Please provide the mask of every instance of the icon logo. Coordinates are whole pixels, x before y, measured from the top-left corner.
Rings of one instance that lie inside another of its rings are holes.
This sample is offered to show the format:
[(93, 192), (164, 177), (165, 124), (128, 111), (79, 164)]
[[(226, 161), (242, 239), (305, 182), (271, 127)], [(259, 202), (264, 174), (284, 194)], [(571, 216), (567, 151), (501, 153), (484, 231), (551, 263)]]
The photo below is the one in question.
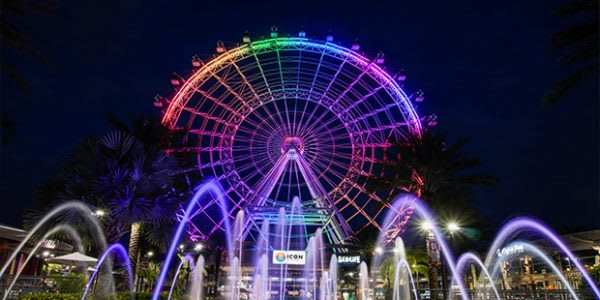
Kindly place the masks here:
[(284, 262), (286, 258), (286, 254), (283, 252), (279, 252), (277, 253), (276, 253), (275, 257), (278, 262), (282, 263)]

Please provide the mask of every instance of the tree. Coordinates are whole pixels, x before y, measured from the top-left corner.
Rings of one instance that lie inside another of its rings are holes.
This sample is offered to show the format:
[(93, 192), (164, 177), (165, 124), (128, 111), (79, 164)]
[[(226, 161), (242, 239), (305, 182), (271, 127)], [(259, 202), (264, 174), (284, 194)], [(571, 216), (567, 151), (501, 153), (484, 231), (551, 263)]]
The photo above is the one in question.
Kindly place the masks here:
[[(413, 193), (427, 202), (431, 206), (438, 216), (460, 216), (465, 217), (464, 223), (473, 223), (479, 221), (479, 216), (472, 203), (473, 199), (470, 189), (475, 186), (492, 185), (498, 181), (495, 177), (484, 173), (472, 172), (474, 168), (481, 166), (481, 161), (463, 153), (463, 148), (470, 139), (462, 138), (451, 144), (447, 143), (446, 135), (431, 131), (427, 131), (420, 136), (413, 136), (402, 142), (393, 143), (387, 151), (383, 162), (384, 168), (381, 175), (368, 178), (371, 191), (397, 189)], [(436, 265), (430, 263), (429, 270), (430, 288), (436, 290), (439, 270)], [(431, 297), (436, 297), (433, 291)], [(394, 198), (390, 197), (388, 201)]]
[(550, 106), (560, 102), (564, 99), (566, 95), (582, 83), (590, 78), (597, 76), (599, 69), (600, 34), (599, 9), (600, 0), (577, 0), (575, 1), (567, 1), (562, 4), (554, 11), (554, 15), (564, 19), (569, 18), (577, 18), (577, 22), (557, 32), (552, 36), (551, 42), (556, 49), (566, 52), (560, 61), (567, 67), (574, 69), (572, 73), (560, 81), (548, 92), (543, 101), (545, 105)]
[[(429, 274), (428, 259), (428, 255), (423, 249), (411, 247), (406, 249), (406, 260), (410, 268), (411, 274), (415, 282), (415, 286), (418, 286), (416, 279), (423, 276), (427, 277)], [(383, 260), (379, 268), (379, 272), (383, 282), (384, 290), (385, 288), (386, 299), (391, 298), (393, 290), (393, 285), (395, 281), (396, 268), (397, 264), (396, 257), (391, 256)]]
[(129, 232), (129, 254), (135, 271), (140, 258), (140, 238), (153, 236), (143, 233), (145, 227), (154, 224), (171, 228), (181, 200), (180, 196), (173, 187), (172, 171), (176, 163), (157, 147), (142, 143), (126, 132), (115, 131), (98, 138), (92, 137), (74, 151), (67, 160), (56, 181), (46, 186), (48, 192), (58, 192), (58, 199), (63, 200), (78, 199), (97, 209), (104, 211), (105, 215), (100, 217), (108, 243), (117, 242)]

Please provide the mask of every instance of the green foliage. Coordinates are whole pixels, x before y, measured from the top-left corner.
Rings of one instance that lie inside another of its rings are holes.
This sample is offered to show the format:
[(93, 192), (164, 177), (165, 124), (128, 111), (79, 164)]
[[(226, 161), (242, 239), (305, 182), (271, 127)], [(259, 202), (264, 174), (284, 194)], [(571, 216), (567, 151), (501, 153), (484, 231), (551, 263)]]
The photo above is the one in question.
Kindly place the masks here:
[(74, 292), (83, 290), (85, 287), (85, 282), (84, 277), (80, 274), (75, 274), (69, 273), (62, 277), (57, 280), (57, 290), (64, 292)]
[(16, 299), (21, 300), (77, 300), (81, 299), (81, 293), (34, 293), (32, 294), (21, 295)]
[(597, 266), (592, 266), (589, 270), (588, 268), (588, 272), (595, 282), (597, 286), (600, 286), (600, 265), (595, 265)]
[(159, 265), (152, 262), (150, 262), (147, 268), (140, 268), (138, 275), (140, 278), (145, 279), (147, 283), (151, 286), (155, 284), (159, 275), (160, 271), (160, 267)]
[[(17, 298), (19, 300), (80, 300), (82, 293), (34, 293), (32, 294), (22, 295)], [(139, 292), (134, 294), (133, 299), (130, 292), (118, 292), (110, 299), (123, 300), (144, 300), (151, 299), (152, 293), (150, 292)], [(168, 297), (168, 293), (162, 292), (160, 298), (162, 300), (166, 300)]]

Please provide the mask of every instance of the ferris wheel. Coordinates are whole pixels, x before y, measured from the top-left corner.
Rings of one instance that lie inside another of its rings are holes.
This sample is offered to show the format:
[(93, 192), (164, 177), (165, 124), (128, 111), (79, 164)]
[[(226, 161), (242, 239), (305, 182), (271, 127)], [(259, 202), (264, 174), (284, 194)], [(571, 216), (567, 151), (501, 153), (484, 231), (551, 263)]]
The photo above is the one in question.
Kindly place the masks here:
[(383, 69), (384, 55), (379, 53), (374, 59), (367, 59), (360, 51), (360, 45), (356, 41), (348, 48), (338, 45), (329, 34), (324, 41), (309, 39), (303, 31), (294, 37), (281, 37), (274, 28), (269, 38), (251, 42), (249, 34), (244, 34), (242, 43), (230, 48), (218, 41), (215, 55), (205, 62), (196, 56), (191, 60), (195, 71), (186, 79), (175, 74), (171, 81), (178, 91), (172, 99), (157, 97), (155, 105), (165, 107), (163, 121), (173, 132), (169, 154), (186, 155), (195, 162), (193, 167), (180, 169), (181, 173), (204, 178), (217, 178), (225, 190), (227, 203), (207, 202), (194, 213), (190, 231), (191, 239), (204, 239), (223, 227), (219, 211), (224, 204), (232, 219), (239, 209), (260, 211), (263, 207), (286, 207), (296, 195), (308, 212), (312, 206), (316, 215), (328, 214), (334, 226), (333, 242), (342, 242), (355, 232), (371, 224), (380, 230), (382, 214), (386, 209), (397, 209), (396, 228), (401, 228), (411, 213), (409, 207), (393, 208), (383, 200), (390, 194), (367, 193), (364, 178), (382, 173), (381, 159), (390, 142), (406, 140), (410, 135), (421, 135), (422, 129), (421, 120), (415, 111), (411, 99), (400, 87), (406, 76), (402, 73), (392, 77)]

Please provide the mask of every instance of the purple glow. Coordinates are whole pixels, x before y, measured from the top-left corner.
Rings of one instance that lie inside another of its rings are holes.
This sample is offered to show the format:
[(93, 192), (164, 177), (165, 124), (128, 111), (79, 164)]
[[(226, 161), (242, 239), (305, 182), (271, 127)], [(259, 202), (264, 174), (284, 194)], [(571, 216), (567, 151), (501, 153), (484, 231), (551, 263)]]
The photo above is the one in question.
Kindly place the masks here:
[(93, 281), (96, 275), (103, 263), (108, 257), (108, 256), (114, 252), (119, 255), (125, 262), (126, 269), (128, 273), (128, 278), (131, 295), (133, 298), (133, 290), (134, 286), (133, 279), (133, 275), (131, 265), (126, 249), (119, 243), (116, 243), (109, 246), (99, 259), (95, 267), (95, 270), (90, 277), (81, 298), (83, 300), (85, 300), (86, 296)]
[(417, 289), (416, 288), (411, 269), (406, 259), (402, 258), (403, 259), (400, 259), (396, 265), (395, 275), (394, 282), (394, 299), (400, 299), (399, 294), (399, 283), (398, 279), (400, 274), (400, 269), (403, 267), (407, 270), (415, 299), (415, 300), (418, 299)]
[(525, 230), (539, 233), (547, 238), (560, 248), (563, 253), (569, 258), (579, 271), (590, 287), (597, 298), (600, 299), (600, 291), (586, 270), (581, 264), (576, 257), (559, 237), (559, 236), (543, 223), (528, 217), (519, 217), (510, 221), (501, 228), (488, 252), (485, 262), (485, 265), (488, 269), (493, 259), (496, 254), (496, 250), (500, 248), (505, 241), (511, 237)]
[[(328, 209), (337, 210), (323, 230), (324, 237), (336, 244), (342, 244), (367, 222), (380, 230), (379, 217), (390, 205), (373, 193), (366, 193), (366, 183), (358, 182), (353, 174), (369, 173), (381, 165), (380, 161), (366, 158), (365, 153), (377, 153), (389, 147), (389, 140), (405, 139), (407, 135), (421, 136), (423, 128), (411, 99), (385, 70), (371, 58), (366, 57), (346, 47), (307, 38), (278, 37), (243, 44), (225, 51), (205, 64), (195, 62), (196, 71), (184, 81), (179, 77), (175, 80), (181, 87), (171, 100), (160, 101), (166, 108), (162, 121), (167, 127), (184, 129), (185, 135), (200, 138), (207, 143), (182, 148), (176, 144), (166, 152), (196, 152), (204, 155), (198, 155), (197, 166), (202, 176), (220, 178), (230, 207), (230, 215), (246, 205), (261, 206), (264, 199), (287, 202), (295, 196), (305, 200), (314, 199)], [(217, 230), (222, 230), (222, 223), (206, 212), (215, 210), (216, 202), (211, 202), (191, 215), (206, 218), (201, 227), (189, 223), (191, 239), (205, 239)], [(320, 58), (312, 64), (304, 63), (304, 53), (310, 53)], [(374, 213), (364, 208), (370, 203), (385, 203)], [(277, 62), (260, 61), (271, 54), (277, 57)], [(215, 88), (208, 88), (203, 84), (215, 80)], [(230, 67), (232, 72), (222, 75), (219, 70)], [(376, 61), (383, 62), (383, 55), (378, 55)], [(216, 92), (223, 89), (229, 92), (222, 95)], [(269, 199), (272, 190), (277, 199)], [(358, 213), (347, 213), (356, 209)]]
[(169, 250), (166, 256), (155, 286), (152, 297), (152, 300), (158, 300), (160, 297), (160, 293), (168, 274), (170, 265), (175, 254), (182, 235), (190, 215), (196, 204), (199, 205), (199, 199), (208, 192), (212, 193), (223, 204), (220, 206), (222, 209), (222, 216), (224, 220), (226, 231), (228, 254), (231, 262), (233, 253), (231, 237), (231, 227), (224, 197), (223, 191), (219, 183), (215, 180), (211, 180), (200, 185), (188, 205), (170, 244)]
[(405, 194), (397, 197), (393, 202), (393, 206), (396, 207), (399, 205), (410, 206), (415, 210), (424, 221), (429, 222), (433, 225), (431, 230), (441, 249), (441, 251), (451, 272), (453, 277), (455, 277), (463, 300), (469, 300), (469, 295), (462, 279), (456, 269), (456, 265), (452, 254), (431, 213), (429, 208), (422, 200), (415, 196), (410, 194)]
[[(578, 300), (578, 296), (572, 288), (568, 281), (559, 269), (551, 258), (550, 258), (542, 251), (537, 247), (529, 243), (523, 242), (514, 242), (508, 245), (519, 245), (523, 246), (525, 251), (529, 252), (545, 261), (545, 262), (553, 271), (559, 278), (563, 284), (567, 289), (573, 298), (573, 299)], [(494, 277), (498, 270), (503, 259), (499, 259), (495, 264), (492, 273)]]
[[(456, 269), (458, 274), (462, 274), (466, 265), (470, 261), (476, 263), (480, 268), (482, 273), (484, 273), (488, 280), (488, 282), (492, 288), (498, 300), (502, 299), (501, 298), (494, 284), (492, 276), (489, 274), (488, 270), (480, 259), (476, 254), (470, 252), (466, 252), (461, 255), (457, 260)], [(454, 283), (455, 278), (454, 276), (450, 285), (449, 289), (451, 292), (452, 286)]]

